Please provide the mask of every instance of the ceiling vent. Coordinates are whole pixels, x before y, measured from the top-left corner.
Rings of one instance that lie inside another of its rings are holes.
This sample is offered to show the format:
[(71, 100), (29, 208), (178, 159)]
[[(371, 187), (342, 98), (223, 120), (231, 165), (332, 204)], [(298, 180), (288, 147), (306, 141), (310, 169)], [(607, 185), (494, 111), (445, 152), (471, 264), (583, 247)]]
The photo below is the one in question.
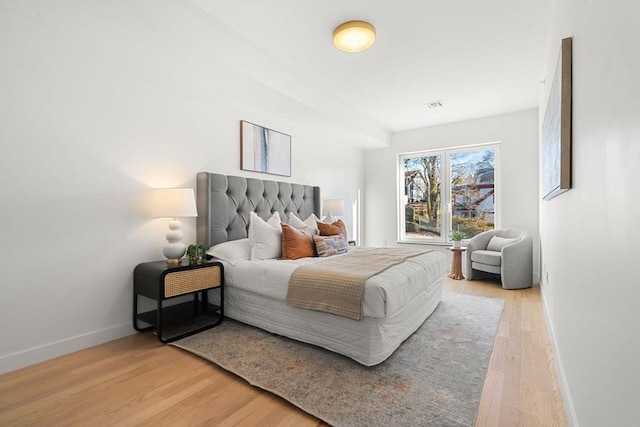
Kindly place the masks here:
[(438, 101), (427, 102), (425, 105), (429, 108), (437, 108), (445, 106), (441, 100), (436, 100)]

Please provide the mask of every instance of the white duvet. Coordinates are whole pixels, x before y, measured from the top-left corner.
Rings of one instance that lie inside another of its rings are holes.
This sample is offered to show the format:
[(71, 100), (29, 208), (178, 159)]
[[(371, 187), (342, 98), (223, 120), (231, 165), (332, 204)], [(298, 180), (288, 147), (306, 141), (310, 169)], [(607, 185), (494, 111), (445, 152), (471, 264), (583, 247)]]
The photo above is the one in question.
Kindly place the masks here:
[[(404, 262), (394, 266), (372, 277), (366, 282), (363, 301), (363, 316), (373, 318), (384, 318), (393, 314), (402, 307), (408, 304), (416, 295), (425, 290), (446, 271), (447, 261), (445, 256), (437, 251), (432, 251), (425, 254), (410, 258)], [(285, 301), (287, 293), (289, 277), (298, 266), (321, 262), (324, 258), (304, 258), (296, 260), (279, 260), (239, 261), (234, 265), (224, 262), (225, 268), (225, 286), (233, 287), (279, 301)]]

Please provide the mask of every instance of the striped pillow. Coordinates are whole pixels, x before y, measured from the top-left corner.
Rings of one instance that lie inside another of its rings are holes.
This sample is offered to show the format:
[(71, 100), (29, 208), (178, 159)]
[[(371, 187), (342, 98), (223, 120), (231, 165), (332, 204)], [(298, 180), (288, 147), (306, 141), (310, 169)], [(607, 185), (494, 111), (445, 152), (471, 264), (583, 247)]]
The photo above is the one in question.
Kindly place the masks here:
[(320, 257), (326, 257), (334, 255), (347, 253), (348, 249), (348, 244), (346, 240), (342, 234), (339, 234), (331, 236), (321, 236), (313, 235), (313, 239), (316, 249), (317, 255)]

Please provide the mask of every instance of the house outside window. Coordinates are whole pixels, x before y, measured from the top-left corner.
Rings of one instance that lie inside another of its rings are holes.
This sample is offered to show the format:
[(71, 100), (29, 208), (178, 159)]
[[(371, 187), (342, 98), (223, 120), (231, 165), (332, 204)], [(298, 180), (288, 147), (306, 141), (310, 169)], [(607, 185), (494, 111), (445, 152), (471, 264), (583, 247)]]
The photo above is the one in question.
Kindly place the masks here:
[(398, 241), (406, 243), (447, 244), (451, 242), (450, 234), (452, 230), (462, 231), (468, 239), (484, 231), (495, 229), (498, 216), (497, 201), (499, 188), (498, 175), (499, 143), (466, 147), (406, 153), (398, 155), (399, 184), (398, 217)]

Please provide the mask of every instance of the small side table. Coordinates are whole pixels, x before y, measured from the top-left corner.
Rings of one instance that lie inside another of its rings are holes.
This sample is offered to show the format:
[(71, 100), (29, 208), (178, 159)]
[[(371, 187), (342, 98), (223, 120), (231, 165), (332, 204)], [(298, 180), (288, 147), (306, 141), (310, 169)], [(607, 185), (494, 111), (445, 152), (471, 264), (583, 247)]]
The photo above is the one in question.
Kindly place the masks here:
[[(168, 343), (218, 325), (222, 322), (224, 314), (224, 272), (223, 265), (218, 262), (205, 262), (201, 264), (170, 266), (164, 261), (140, 263), (134, 270), (133, 309), (133, 326), (138, 331), (153, 329), (161, 342)], [(142, 313), (138, 313), (138, 300), (140, 296), (156, 301), (157, 309)], [(215, 288), (219, 289), (220, 301), (218, 306), (208, 302), (207, 291)], [(193, 295), (192, 300), (174, 305), (165, 305), (164, 302), (173, 298), (187, 295)], [(139, 320), (150, 326), (142, 327), (138, 325)]]
[(462, 273), (462, 252), (466, 251), (466, 247), (460, 247), (458, 248), (452, 247), (449, 249), (453, 252), (452, 260), (452, 264), (450, 274), (447, 276), (455, 280), (460, 280), (465, 278)]

